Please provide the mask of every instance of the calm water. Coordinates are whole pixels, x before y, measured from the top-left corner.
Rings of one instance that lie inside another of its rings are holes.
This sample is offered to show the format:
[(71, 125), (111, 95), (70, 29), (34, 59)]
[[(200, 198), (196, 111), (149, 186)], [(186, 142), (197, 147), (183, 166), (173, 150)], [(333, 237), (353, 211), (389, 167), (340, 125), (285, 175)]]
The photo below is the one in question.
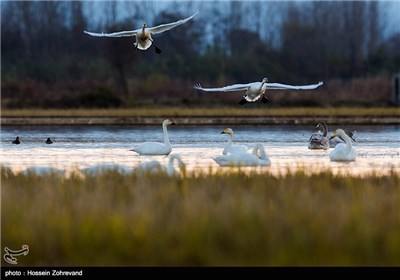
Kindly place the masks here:
[[(20, 171), (33, 166), (50, 166), (69, 171), (105, 163), (116, 163), (125, 165), (133, 169), (141, 162), (155, 159), (167, 164), (168, 158), (163, 156), (140, 156), (130, 150), (136, 145), (148, 141), (162, 142), (163, 138), (162, 130), (160, 126), (35, 126), (1, 127), (1, 163), (11, 168), (15, 171)], [(346, 163), (331, 162), (328, 155), (331, 150), (311, 150), (307, 148), (308, 140), (313, 130), (313, 126), (277, 126), (230, 126), (234, 131), (234, 142), (246, 145), (251, 148), (256, 143), (263, 143), (267, 154), (273, 164), (269, 167), (257, 167), (252, 170), (268, 170), (278, 173), (301, 166), (311, 171), (323, 169), (329, 169), (340, 172), (350, 172), (358, 174), (363, 174), (375, 171), (386, 173), (393, 169), (400, 171), (400, 126), (356, 126), (342, 128), (356, 131), (355, 137), (357, 141), (354, 145), (358, 154), (356, 162)], [(211, 158), (222, 154), (222, 150), (228, 139), (228, 135), (219, 134), (226, 127), (218, 126), (177, 126), (168, 127), (168, 132), (173, 149), (171, 154), (180, 154), (188, 170), (203, 170), (211, 168), (215, 171), (221, 168)], [(14, 145), (10, 143), (16, 136), (20, 137), (22, 144)], [(55, 144), (48, 145), (44, 143), (48, 136), (53, 140)]]

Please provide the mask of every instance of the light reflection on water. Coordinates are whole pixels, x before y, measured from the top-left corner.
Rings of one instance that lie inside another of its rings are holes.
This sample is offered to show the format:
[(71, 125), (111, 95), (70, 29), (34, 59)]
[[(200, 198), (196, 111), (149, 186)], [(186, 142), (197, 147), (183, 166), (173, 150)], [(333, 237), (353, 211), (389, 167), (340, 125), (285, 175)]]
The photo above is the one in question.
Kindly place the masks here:
[[(158, 160), (166, 164), (169, 157), (159, 156), (139, 156), (130, 150), (137, 144), (147, 141), (162, 141), (162, 133), (161, 126), (106, 126), (102, 127), (80, 126), (47, 126), (19, 127), (2, 127), (1, 136), (1, 163), (18, 172), (33, 166), (50, 166), (69, 171), (105, 163), (114, 163), (126, 165), (133, 169), (142, 162), (150, 160)], [(283, 173), (289, 169), (294, 170), (300, 167), (310, 171), (318, 171), (324, 169), (330, 169), (336, 172), (350, 172), (356, 174), (365, 174), (374, 171), (385, 175), (391, 170), (400, 171), (400, 126), (367, 126), (343, 127), (344, 129), (355, 130), (357, 157), (355, 162), (347, 163), (331, 162), (328, 155), (331, 150), (308, 150), (307, 143), (310, 135), (313, 131), (313, 126), (230, 126), (235, 131), (234, 142), (252, 147), (257, 143), (263, 143), (266, 151), (273, 164), (269, 167), (245, 168), (244, 170), (269, 171), (275, 173)], [(189, 171), (209, 170), (211, 166), (213, 171), (229, 169), (219, 167), (212, 158), (221, 154), (228, 137), (219, 133), (226, 127), (218, 126), (177, 126), (169, 127), (168, 131), (173, 149), (172, 154), (180, 154)], [(20, 136), (22, 144), (14, 145), (10, 143), (16, 136)], [(55, 144), (48, 145), (44, 143), (48, 136), (53, 140)]]

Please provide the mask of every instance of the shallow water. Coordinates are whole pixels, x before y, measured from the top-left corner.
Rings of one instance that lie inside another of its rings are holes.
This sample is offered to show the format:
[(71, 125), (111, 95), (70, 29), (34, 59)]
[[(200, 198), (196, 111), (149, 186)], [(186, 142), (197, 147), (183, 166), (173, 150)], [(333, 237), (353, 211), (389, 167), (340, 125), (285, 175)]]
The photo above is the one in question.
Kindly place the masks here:
[[(152, 160), (158, 160), (164, 163), (168, 163), (168, 157), (162, 156), (140, 156), (130, 150), (136, 145), (148, 141), (161, 142), (163, 138), (161, 126), (14, 126), (6, 126), (1, 128), (1, 163), (17, 172), (33, 166), (49, 166), (69, 171), (85, 168), (104, 163), (115, 163), (125, 165), (133, 169), (142, 162)], [(318, 171), (324, 169), (329, 169), (338, 172), (361, 174), (375, 172), (386, 174), (392, 170), (400, 171), (400, 126), (356, 126), (343, 128), (355, 131), (357, 158), (355, 162), (345, 163), (331, 162), (328, 155), (331, 150), (311, 150), (307, 148), (308, 140), (313, 130), (312, 126), (239, 126), (230, 126), (234, 131), (234, 143), (247, 145), (251, 149), (256, 142), (264, 144), (266, 152), (272, 163), (270, 167), (246, 168), (261, 171), (268, 170), (275, 173), (281, 173), (301, 167), (308, 171)], [(194, 170), (226, 170), (230, 168), (219, 167), (212, 158), (221, 154), (229, 136), (219, 133), (226, 127), (218, 126), (177, 126), (168, 127), (168, 132), (173, 149), (171, 154), (180, 154), (189, 171)], [(22, 143), (18, 146), (10, 143), (16, 136), (20, 137)], [(44, 143), (49, 136), (54, 142), (51, 146)]]

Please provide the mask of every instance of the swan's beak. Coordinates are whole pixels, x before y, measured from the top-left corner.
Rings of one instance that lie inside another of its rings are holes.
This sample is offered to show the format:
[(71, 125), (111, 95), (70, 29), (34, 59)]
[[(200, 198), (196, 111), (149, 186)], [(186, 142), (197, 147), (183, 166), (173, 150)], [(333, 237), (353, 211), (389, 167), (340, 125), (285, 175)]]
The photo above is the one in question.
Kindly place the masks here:
[(175, 124), (172, 120), (170, 123), (170, 125), (176, 125), (176, 122)]
[(225, 131), (223, 131), (219, 134), (225, 134)]
[(330, 141), (332, 139), (336, 137), (333, 135), (330, 137), (329, 138)]

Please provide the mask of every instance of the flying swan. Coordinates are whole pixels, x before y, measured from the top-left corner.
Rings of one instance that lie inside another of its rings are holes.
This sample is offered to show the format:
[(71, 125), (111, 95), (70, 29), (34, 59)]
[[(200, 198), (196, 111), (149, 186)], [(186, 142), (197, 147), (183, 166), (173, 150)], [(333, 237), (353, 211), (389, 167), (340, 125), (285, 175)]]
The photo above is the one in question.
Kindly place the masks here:
[(356, 151), (352, 146), (350, 137), (346, 134), (344, 130), (340, 129), (335, 130), (331, 138), (338, 136), (339, 137), (345, 141), (345, 143), (339, 143), (332, 152), (330, 152), (329, 156), (331, 161), (355, 161), (356, 157)]
[(315, 89), (324, 84), (321, 81), (317, 84), (299, 86), (295, 86), (277, 83), (268, 83), (268, 79), (264, 78), (261, 82), (256, 82), (245, 84), (237, 84), (223, 87), (219, 88), (203, 88), (199, 83), (193, 87), (200, 92), (206, 93), (209, 92), (227, 92), (246, 91), (245, 94), (239, 104), (243, 105), (248, 102), (254, 102), (261, 98), (261, 103), (267, 103), (269, 100), (265, 95), (267, 89), (288, 90), (310, 90)]
[(248, 149), (246, 146), (242, 145), (232, 144), (233, 138), (233, 130), (230, 128), (226, 128), (220, 133), (223, 134), (228, 134), (229, 136), (228, 142), (226, 146), (224, 147), (223, 151), (223, 155), (227, 155), (229, 153), (239, 152), (242, 153), (246, 153)]
[(254, 146), (252, 153), (231, 153), (227, 155), (218, 156), (213, 159), (221, 166), (243, 166), (241, 167), (250, 166), (270, 166), (271, 162), (265, 152), (264, 147), (262, 144), (259, 143)]
[[(172, 23), (163, 24), (153, 27), (147, 27), (147, 23), (143, 23), (142, 27), (139, 29), (128, 31), (124, 31), (109, 33), (97, 33), (85, 31), (83, 32), (92, 36), (103, 37), (129, 37), (136, 36), (136, 41), (134, 44), (137, 49), (142, 50), (147, 50), (151, 46), (154, 41), (151, 34), (158, 34), (171, 29), (187, 22), (195, 16), (199, 12), (197, 12), (190, 17), (182, 19)], [(159, 54), (161, 53), (161, 49), (155, 45), (155, 52)]]
[(152, 142), (147, 142), (140, 144), (129, 151), (133, 151), (141, 155), (167, 155), (171, 153), (172, 149), (169, 139), (167, 131), (167, 126), (170, 125), (176, 125), (173, 121), (169, 119), (165, 119), (162, 124), (164, 139), (164, 143)]

